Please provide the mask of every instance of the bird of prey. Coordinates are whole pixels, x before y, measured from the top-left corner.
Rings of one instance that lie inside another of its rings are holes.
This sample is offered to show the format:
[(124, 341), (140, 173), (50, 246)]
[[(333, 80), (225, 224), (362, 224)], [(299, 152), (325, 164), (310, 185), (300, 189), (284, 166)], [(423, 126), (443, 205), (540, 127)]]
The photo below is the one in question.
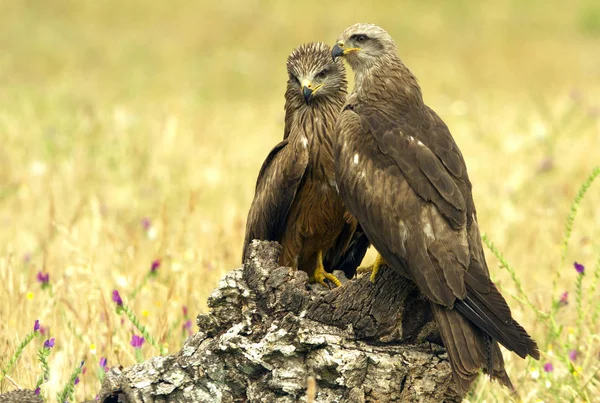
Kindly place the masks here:
[(378, 26), (370, 24), (355, 24), (344, 31), (332, 49), (332, 58), (344, 57), (355, 73), (355, 85), (337, 121), (334, 136), (334, 154), (336, 178), (340, 193), (349, 211), (356, 217), (369, 240), (380, 254), (376, 263), (386, 262), (402, 275), (413, 281), (429, 300), (452, 366), (455, 380), (463, 391), (467, 390), (481, 369), (503, 384), (514, 390), (505, 369), (498, 342), (523, 358), (529, 355), (539, 360), (538, 345), (513, 318), (506, 302), (491, 279), (485, 259), (465, 162), (448, 128), (438, 115), (424, 103), (418, 81), (396, 54), (396, 45), (388, 33)]
[(335, 181), (332, 142), (332, 136), (336, 120), (346, 99), (347, 83), (342, 62), (332, 60), (330, 47), (323, 43), (310, 43), (297, 47), (287, 59), (287, 70), (289, 77), (285, 94), (285, 116), (284, 139), (271, 150), (261, 168), (257, 180), (254, 199), (248, 215), (242, 260), (246, 259), (248, 245), (254, 239), (277, 241), (283, 246), (279, 264), (304, 270), (312, 281), (326, 285), (326, 279), (338, 286), (340, 282), (331, 272), (338, 264), (350, 278), (365, 254), (364, 235), (357, 229), (357, 222), (347, 211), (339, 195)]

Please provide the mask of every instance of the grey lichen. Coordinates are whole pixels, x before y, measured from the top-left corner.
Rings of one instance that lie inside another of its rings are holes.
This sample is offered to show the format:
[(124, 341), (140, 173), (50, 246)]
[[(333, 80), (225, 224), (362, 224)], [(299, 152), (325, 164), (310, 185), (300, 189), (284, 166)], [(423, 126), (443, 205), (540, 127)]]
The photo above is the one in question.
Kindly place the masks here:
[(24, 390), (17, 390), (1, 394), (0, 395), (0, 403), (43, 403), (43, 399), (40, 395), (36, 395), (34, 391), (28, 390), (22, 389)]
[(100, 402), (307, 402), (307, 380), (313, 377), (316, 381), (316, 402), (460, 402), (462, 397), (456, 393), (447, 357), (432, 322), (428, 304), (411, 284), (398, 276), (391, 270), (381, 269), (375, 285), (365, 278), (349, 281), (339, 288), (332, 290), (309, 286), (306, 273), (278, 266), (279, 244), (254, 241), (251, 248), (250, 256), (244, 267), (230, 272), (222, 280), (207, 302), (211, 312), (197, 316), (199, 331), (188, 339), (180, 352), (172, 356), (158, 357), (125, 369), (113, 368), (107, 375), (100, 394)]

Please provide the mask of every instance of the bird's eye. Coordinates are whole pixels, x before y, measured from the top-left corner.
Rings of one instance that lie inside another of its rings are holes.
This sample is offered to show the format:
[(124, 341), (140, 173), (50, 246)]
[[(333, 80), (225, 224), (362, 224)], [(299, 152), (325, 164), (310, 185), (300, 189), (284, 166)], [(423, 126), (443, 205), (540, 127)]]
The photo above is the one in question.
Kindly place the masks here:
[(289, 79), (290, 81), (299, 85), (300, 83), (299, 79), (294, 75), (293, 74), (289, 74)]
[(325, 77), (327, 74), (327, 69), (325, 69), (321, 71), (314, 77), (320, 79), (326, 78)]
[(355, 36), (355, 41), (358, 43), (364, 43), (368, 38), (367, 36), (363, 34), (360, 34)]

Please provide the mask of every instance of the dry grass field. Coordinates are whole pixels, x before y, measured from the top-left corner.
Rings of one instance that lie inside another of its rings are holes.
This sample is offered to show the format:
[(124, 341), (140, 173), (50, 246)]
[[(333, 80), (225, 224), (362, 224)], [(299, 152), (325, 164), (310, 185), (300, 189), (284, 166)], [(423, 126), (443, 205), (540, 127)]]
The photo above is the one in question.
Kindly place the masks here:
[[(132, 335), (140, 333), (126, 317), (117, 315), (110, 294), (115, 288), (160, 346), (175, 352), (188, 335), (185, 322), (206, 309), (206, 298), (225, 272), (239, 266), (245, 221), (259, 167), (269, 150), (282, 136), (286, 56), (300, 43), (319, 40), (332, 44), (345, 27), (357, 21), (375, 22), (392, 33), (404, 61), (420, 79), (426, 101), (447, 122), (467, 161), (481, 228), (516, 272), (517, 283), (488, 248), (488, 263), (518, 319), (534, 335), (543, 351), (540, 363), (506, 354), (508, 371), (526, 402), (594, 402), (600, 394), (600, 291), (600, 179), (592, 184), (578, 206), (567, 249), (563, 248), (567, 218), (577, 191), (600, 162), (600, 2), (592, 0), (566, 2), (533, 0), (439, 1), (272, 1), (44, 0), (0, 0), (0, 380), (0, 392), (34, 387), (42, 372), (37, 354), (45, 339), (56, 338), (48, 359), (50, 379), (41, 385), (41, 394), (53, 402), (82, 360), (86, 363), (75, 390), (75, 401), (95, 397), (103, 371), (98, 364), (103, 356), (110, 367), (159, 354), (147, 341), (139, 351), (130, 345)], [(482, 377), (468, 398), (469, 402), (501, 402), (510, 400), (507, 391)], [(4, 377), (2, 373), (38, 318), (44, 334), (33, 339)], [(574, 269), (575, 260), (586, 267), (583, 276)], [(160, 264), (154, 277), (148, 275), (155, 260)], [(37, 273), (50, 275), (44, 286)]]

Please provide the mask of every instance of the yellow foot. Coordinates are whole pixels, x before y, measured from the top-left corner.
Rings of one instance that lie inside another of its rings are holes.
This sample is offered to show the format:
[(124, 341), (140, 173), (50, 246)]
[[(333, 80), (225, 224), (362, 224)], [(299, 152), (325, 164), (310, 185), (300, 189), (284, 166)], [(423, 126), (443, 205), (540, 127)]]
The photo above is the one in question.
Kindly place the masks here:
[(309, 280), (314, 283), (319, 283), (326, 287), (330, 288), (329, 287), (328, 283), (325, 282), (326, 279), (333, 283), (337, 287), (341, 286), (341, 282), (332, 274), (326, 272), (324, 268), (323, 263), (322, 251), (319, 251), (317, 258), (317, 266), (312, 276)]
[(357, 273), (365, 273), (369, 272), (371, 273), (370, 277), (370, 281), (375, 284), (376, 277), (378, 272), (381, 265), (385, 265), (386, 263), (382, 256), (378, 253), (375, 261), (372, 266), (368, 267), (361, 267), (357, 269)]
[(341, 282), (337, 277), (330, 273), (327, 273), (322, 266), (316, 269), (311, 279), (311, 282), (319, 283), (326, 287), (329, 287), (328, 283), (324, 280), (328, 280), (331, 282), (337, 287), (341, 286)]

